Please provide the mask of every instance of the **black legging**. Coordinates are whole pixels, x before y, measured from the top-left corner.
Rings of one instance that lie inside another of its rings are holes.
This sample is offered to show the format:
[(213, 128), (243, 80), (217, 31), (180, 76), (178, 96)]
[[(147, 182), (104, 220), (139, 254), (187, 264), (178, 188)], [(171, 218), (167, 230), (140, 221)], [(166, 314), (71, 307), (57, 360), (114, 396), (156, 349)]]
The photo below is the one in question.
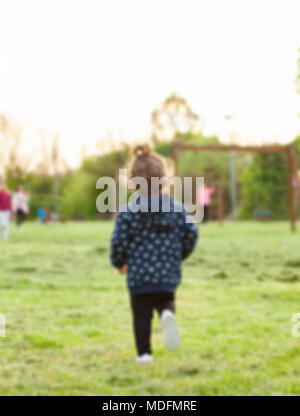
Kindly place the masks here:
[(146, 353), (151, 354), (151, 323), (153, 315), (153, 310), (156, 309), (160, 316), (164, 309), (167, 309), (175, 312), (175, 294), (170, 292), (158, 292), (154, 293), (150, 293), (135, 295), (131, 295), (131, 306), (133, 314), (133, 323), (135, 340), (138, 356)]
[(16, 212), (16, 223), (19, 228), (25, 220), (26, 218), (26, 214), (22, 209), (18, 209)]

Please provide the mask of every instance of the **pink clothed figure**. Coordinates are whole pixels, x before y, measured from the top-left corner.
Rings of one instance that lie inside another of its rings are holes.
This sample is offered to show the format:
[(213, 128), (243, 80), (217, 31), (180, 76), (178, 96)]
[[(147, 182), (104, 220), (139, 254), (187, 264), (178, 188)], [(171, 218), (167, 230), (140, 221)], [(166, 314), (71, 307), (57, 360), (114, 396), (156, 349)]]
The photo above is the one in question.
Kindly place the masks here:
[(211, 198), (213, 194), (215, 191), (215, 187), (206, 187), (205, 184), (203, 189), (201, 189), (201, 186), (198, 190), (198, 200), (203, 207), (204, 208), (203, 217), (203, 222), (207, 222), (208, 221), (209, 213), (209, 207), (211, 203)]
[[(204, 188), (202, 193), (200, 187), (198, 191), (199, 192), (198, 196), (198, 200), (199, 200), (201, 205), (208, 206), (211, 204), (211, 197), (212, 195), (215, 191), (215, 187), (206, 187), (204, 184)], [(202, 195), (203, 197), (203, 202), (202, 199)]]

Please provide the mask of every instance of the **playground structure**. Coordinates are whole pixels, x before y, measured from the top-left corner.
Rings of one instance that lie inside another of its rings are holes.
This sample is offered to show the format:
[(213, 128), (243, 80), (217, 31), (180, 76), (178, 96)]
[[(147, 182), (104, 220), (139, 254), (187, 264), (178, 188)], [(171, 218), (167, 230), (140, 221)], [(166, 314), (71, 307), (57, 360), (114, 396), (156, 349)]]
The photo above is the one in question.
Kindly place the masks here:
[[(176, 176), (178, 173), (178, 164), (180, 152), (184, 151), (205, 152), (203, 151), (220, 152), (253, 152), (270, 153), (274, 152), (279, 153), (285, 153), (287, 156), (288, 180), (288, 189), (287, 196), (289, 211), (289, 216), (291, 231), (295, 233), (296, 229), (297, 212), (296, 209), (296, 189), (298, 185), (297, 174), (298, 176), (297, 167), (297, 159), (295, 145), (291, 143), (286, 145), (272, 145), (250, 146), (228, 145), (202, 145), (184, 144), (177, 142), (175, 142), (172, 147), (172, 156), (174, 164), (174, 171)], [(224, 217), (223, 210), (223, 194), (222, 186), (218, 185), (218, 201), (219, 205), (218, 212), (219, 221), (222, 222)]]

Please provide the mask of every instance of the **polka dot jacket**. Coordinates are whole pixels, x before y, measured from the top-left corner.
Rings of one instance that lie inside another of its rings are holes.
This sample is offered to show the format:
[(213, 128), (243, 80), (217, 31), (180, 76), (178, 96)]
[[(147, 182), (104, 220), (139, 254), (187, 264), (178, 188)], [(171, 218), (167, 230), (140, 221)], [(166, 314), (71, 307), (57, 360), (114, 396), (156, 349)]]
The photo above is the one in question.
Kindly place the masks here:
[[(115, 228), (111, 240), (111, 251), (110, 256), (113, 266), (119, 268), (125, 264), (128, 264), (127, 279), (127, 286), (131, 294), (138, 294), (156, 292), (174, 292), (181, 281), (181, 262), (190, 255), (196, 244), (198, 236), (198, 228), (193, 224), (186, 221), (188, 215), (181, 204), (175, 203), (169, 195), (161, 195), (159, 199), (159, 205), (158, 212), (144, 212), (140, 209), (133, 213), (132, 208), (129, 204), (119, 212), (116, 218)], [(169, 212), (162, 212), (162, 202), (168, 198), (170, 206)], [(153, 197), (144, 197), (144, 201), (150, 208)]]

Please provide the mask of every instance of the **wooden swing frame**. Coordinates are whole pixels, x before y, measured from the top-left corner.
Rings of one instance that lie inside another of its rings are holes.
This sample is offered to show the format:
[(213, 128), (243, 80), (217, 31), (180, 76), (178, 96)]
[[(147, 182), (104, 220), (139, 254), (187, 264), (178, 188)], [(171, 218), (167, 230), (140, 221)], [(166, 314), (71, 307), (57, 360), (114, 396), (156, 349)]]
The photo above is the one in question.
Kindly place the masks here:
[[(179, 154), (183, 151), (206, 152), (206, 151), (213, 152), (249, 152), (272, 153), (285, 153), (287, 156), (288, 180), (288, 190), (287, 195), (289, 210), (290, 227), (292, 232), (296, 232), (296, 222), (297, 218), (296, 205), (296, 194), (295, 190), (298, 173), (296, 149), (293, 143), (285, 145), (273, 145), (251, 146), (227, 145), (201, 145), (183, 144), (176, 141), (172, 146), (172, 157), (174, 164), (175, 175), (178, 175), (178, 168)], [(219, 218), (222, 222), (222, 207), (219, 207)], [(219, 203), (222, 198), (222, 189), (220, 186), (219, 193)]]

